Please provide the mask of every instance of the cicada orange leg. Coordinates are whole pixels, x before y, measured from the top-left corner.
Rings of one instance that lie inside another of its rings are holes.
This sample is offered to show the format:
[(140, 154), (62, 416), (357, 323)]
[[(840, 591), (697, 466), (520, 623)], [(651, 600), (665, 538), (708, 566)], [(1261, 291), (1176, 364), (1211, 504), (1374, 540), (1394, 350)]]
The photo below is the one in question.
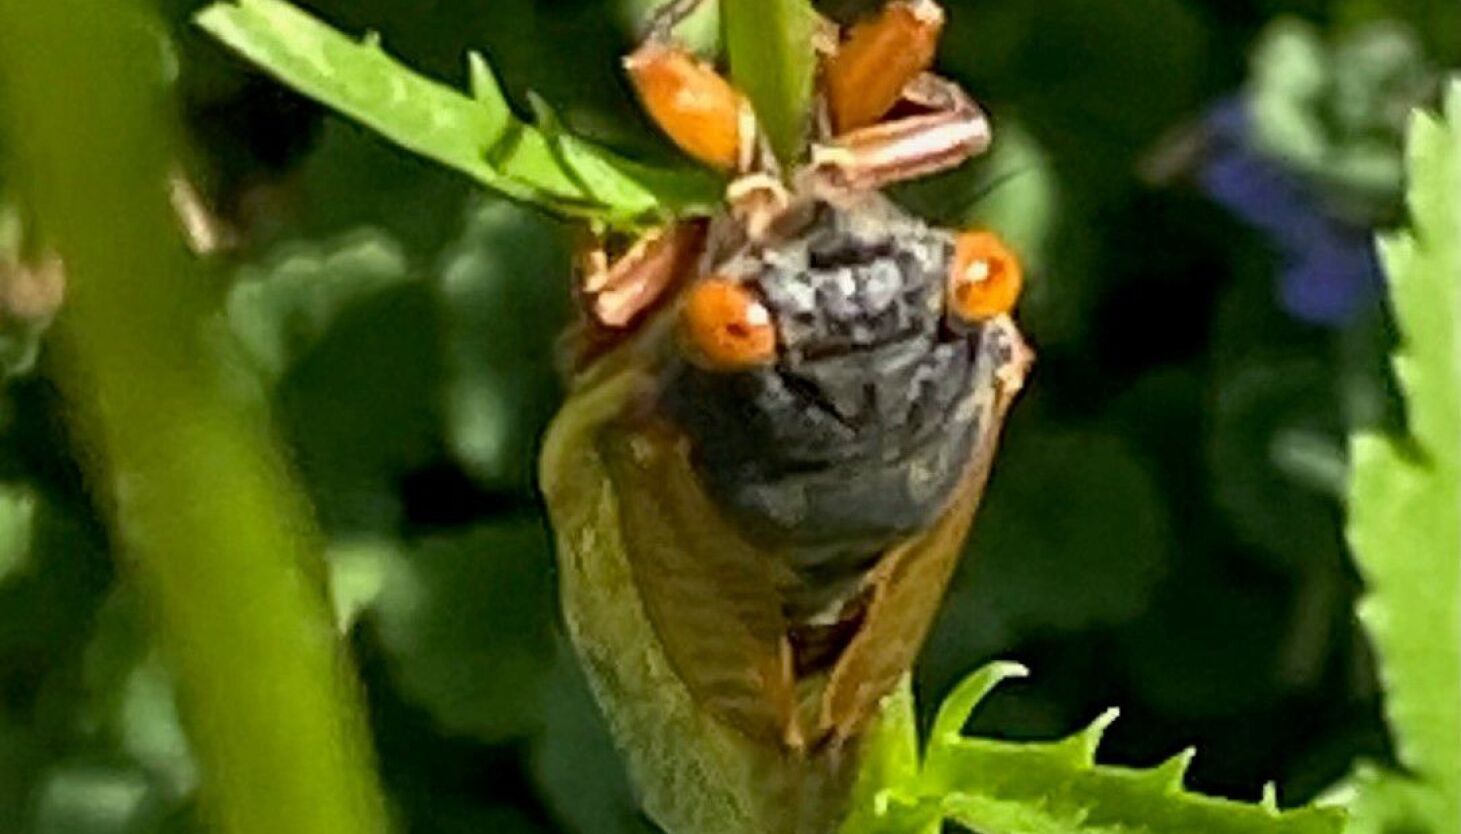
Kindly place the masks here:
[(823, 81), (835, 133), (842, 134), (874, 124), (882, 119), (902, 97), (904, 88), (931, 67), (944, 21), (944, 12), (933, 0), (895, 0), (884, 7), (877, 16), (854, 25), (835, 53), (824, 65)]
[(611, 330), (623, 330), (629, 328), (662, 299), (674, 286), (694, 269), (705, 238), (705, 223), (696, 221), (683, 221), (648, 232), (638, 238), (626, 252), (612, 259), (599, 239), (580, 253), (580, 292), (593, 323)]
[(749, 107), (743, 96), (710, 65), (683, 48), (653, 36), (625, 59), (625, 65), (643, 107), (665, 134), (690, 156), (709, 166), (725, 171), (746, 168), (755, 125)]
[(992, 137), (986, 114), (955, 84), (928, 72), (945, 16), (934, 0), (895, 0), (869, 21), (854, 25), (823, 68), (824, 100), (829, 113), (831, 135), (813, 147), (809, 169), (814, 185), (835, 189), (871, 190), (950, 168), (987, 149)]

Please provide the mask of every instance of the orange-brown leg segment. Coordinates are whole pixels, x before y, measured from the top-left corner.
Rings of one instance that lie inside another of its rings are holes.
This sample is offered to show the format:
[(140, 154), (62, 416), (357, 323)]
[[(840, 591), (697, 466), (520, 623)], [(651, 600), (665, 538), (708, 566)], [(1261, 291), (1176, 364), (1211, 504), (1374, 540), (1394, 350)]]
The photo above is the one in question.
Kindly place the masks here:
[(873, 125), (885, 116), (902, 97), (904, 88), (931, 66), (944, 20), (943, 10), (932, 0), (893, 0), (877, 16), (853, 26), (846, 39), (824, 68), (824, 84), (835, 133), (839, 134)]
[(728, 171), (736, 168), (742, 160), (746, 118), (749, 110), (742, 96), (710, 66), (686, 50), (652, 36), (624, 61), (643, 106), (659, 127), (686, 153), (707, 165)]
[(953, 83), (925, 73), (903, 88), (901, 100), (920, 112), (890, 121), (853, 130), (813, 149), (810, 170), (820, 185), (846, 189), (877, 189), (896, 182), (930, 174), (956, 166), (987, 149), (991, 139), (990, 126), (982, 110)]
[(595, 324), (611, 330), (626, 330), (656, 304), (679, 282), (690, 276), (700, 255), (705, 236), (705, 224), (700, 221), (685, 221), (646, 233), (626, 252), (611, 262), (601, 245), (593, 246), (582, 255), (580, 267), (582, 277), (580, 287), (589, 315)]

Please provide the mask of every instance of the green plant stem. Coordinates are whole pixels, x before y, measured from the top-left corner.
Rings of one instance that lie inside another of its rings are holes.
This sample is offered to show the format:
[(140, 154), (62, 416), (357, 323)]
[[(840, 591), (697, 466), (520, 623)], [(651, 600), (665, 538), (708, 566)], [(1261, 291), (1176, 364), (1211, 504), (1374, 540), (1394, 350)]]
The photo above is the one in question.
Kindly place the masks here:
[(320, 578), (310, 513), (271, 441), (263, 411), (227, 382), (217, 310), (182, 243), (166, 199), (165, 179), (174, 158), (159, 27), (124, 0), (0, 0), (0, 93), (4, 94), (6, 136), (21, 187), (45, 242), (59, 252), (67, 269), (68, 295), (58, 326), (56, 376), (72, 407), (73, 434), (82, 442), (93, 492), (111, 517), (115, 547), (147, 593), (151, 614), (174, 673), (191, 741), (203, 768), (205, 807), (217, 830), (231, 834), (374, 834), (388, 827), (373, 770), (357, 686), (332, 626)]

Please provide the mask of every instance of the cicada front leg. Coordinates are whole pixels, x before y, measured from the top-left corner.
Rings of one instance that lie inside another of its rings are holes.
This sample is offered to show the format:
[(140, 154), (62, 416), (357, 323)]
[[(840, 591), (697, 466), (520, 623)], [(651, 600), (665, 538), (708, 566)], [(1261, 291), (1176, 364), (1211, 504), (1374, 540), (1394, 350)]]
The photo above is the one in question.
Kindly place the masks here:
[(987, 149), (991, 131), (984, 113), (957, 85), (928, 72), (944, 22), (943, 10), (932, 0), (894, 0), (876, 16), (853, 26), (824, 64), (822, 85), (827, 136), (813, 147), (806, 175), (817, 190), (871, 190), (950, 168)]
[(580, 369), (629, 338), (648, 314), (673, 295), (675, 291), (694, 271), (703, 250), (706, 234), (706, 222), (693, 218), (644, 233), (619, 254), (611, 254), (603, 238), (595, 236), (581, 247), (576, 264), (577, 277), (576, 292), (582, 311), (582, 322), (568, 334), (564, 344), (566, 365), (571, 370)]
[(694, 268), (704, 242), (705, 226), (703, 222), (685, 221), (648, 232), (637, 239), (627, 251), (612, 259), (601, 240), (596, 240), (579, 255), (579, 290), (594, 324), (613, 330), (627, 329), (653, 307), (686, 275)]
[(991, 142), (991, 129), (985, 113), (954, 83), (930, 74), (921, 75), (904, 88), (902, 101), (915, 111), (911, 114), (844, 133), (813, 147), (808, 173), (813, 179), (812, 186), (821, 190), (873, 190), (954, 167), (986, 150)]
[(707, 165), (726, 172), (751, 170), (756, 149), (756, 136), (754, 116), (747, 100), (709, 64), (672, 40), (665, 25), (656, 25), (642, 44), (625, 59), (625, 66), (644, 109), (667, 136), (687, 154)]
[(823, 67), (823, 86), (833, 132), (840, 135), (872, 125), (882, 120), (904, 96), (905, 88), (932, 65), (939, 36), (944, 23), (944, 11), (932, 0), (894, 0), (872, 18), (852, 26), (847, 35), (831, 52)]

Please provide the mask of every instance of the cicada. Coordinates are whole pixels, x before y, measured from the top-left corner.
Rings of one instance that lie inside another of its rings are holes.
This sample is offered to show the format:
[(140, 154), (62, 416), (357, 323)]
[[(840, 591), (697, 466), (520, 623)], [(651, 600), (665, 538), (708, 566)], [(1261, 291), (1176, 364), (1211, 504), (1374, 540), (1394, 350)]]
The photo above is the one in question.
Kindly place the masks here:
[(1020, 261), (991, 231), (935, 228), (898, 207), (881, 192), (889, 185), (956, 166), (988, 148), (992, 131), (982, 110), (957, 85), (928, 72), (945, 15), (931, 0), (896, 0), (844, 32), (823, 26), (810, 149), (797, 166), (781, 166), (770, 153), (745, 98), (710, 66), (658, 31), (626, 59), (629, 75), (649, 116), (689, 156), (730, 174), (723, 204), (713, 216), (680, 218), (610, 253), (600, 244), (585, 251), (579, 283), (584, 318), (573, 335), (576, 367), (568, 400), (545, 440), (541, 480), (558, 537), (561, 591), (567, 626), (650, 815), (673, 834), (825, 832), (834, 828), (858, 763), (859, 740), (916, 658), (958, 558), (993, 460), (999, 429), (1032, 359), (1011, 317), (1022, 283)]

